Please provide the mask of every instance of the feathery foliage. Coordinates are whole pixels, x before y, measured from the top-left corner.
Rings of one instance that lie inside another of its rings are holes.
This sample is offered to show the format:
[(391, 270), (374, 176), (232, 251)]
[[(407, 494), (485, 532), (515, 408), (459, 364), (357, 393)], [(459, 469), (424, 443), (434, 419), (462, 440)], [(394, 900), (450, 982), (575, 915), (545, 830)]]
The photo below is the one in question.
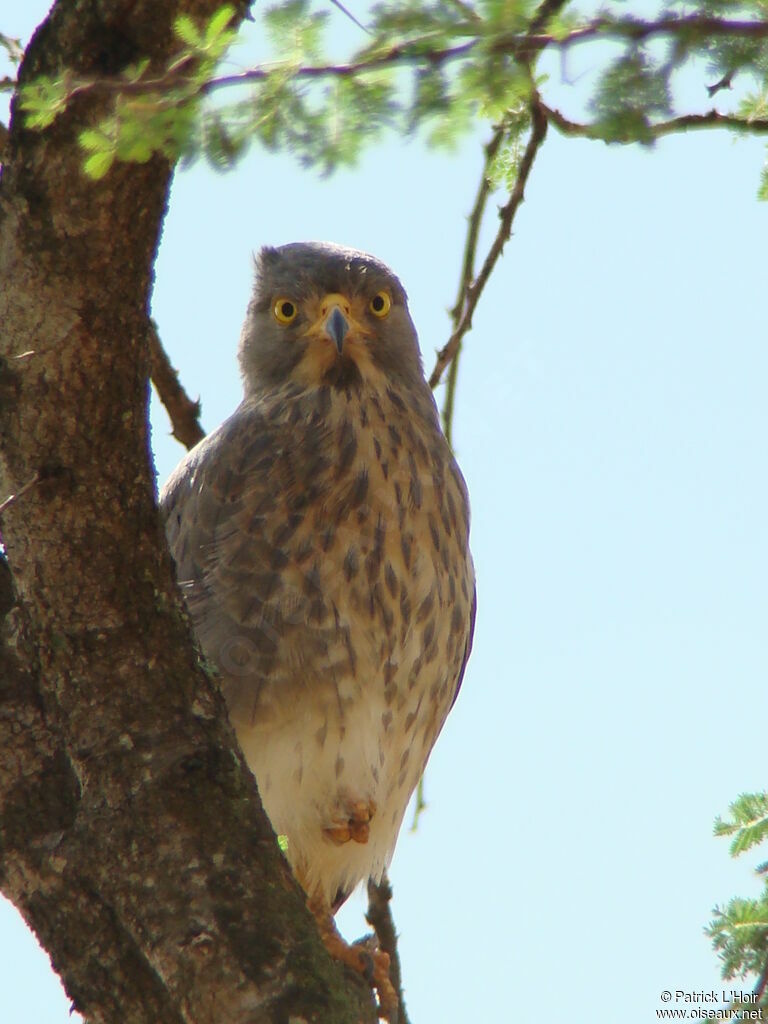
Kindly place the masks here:
[[(433, 146), (454, 146), (480, 122), (511, 124), (537, 104), (555, 129), (608, 142), (651, 144), (660, 135), (702, 127), (726, 127), (739, 132), (768, 132), (768, 5), (762, 0), (705, 0), (670, 4), (648, 21), (625, 14), (617, 3), (579, 12), (565, 0), (489, 0), (425, 3), (414, 0), (389, 0), (371, 6), (365, 27), (356, 25), (346, 60), (330, 60), (326, 37), (330, 11), (307, 0), (288, 0), (264, 9), (260, 20), (269, 51), (267, 59), (232, 73), (224, 62), (236, 36), (229, 26), (233, 10), (225, 5), (204, 25), (184, 16), (175, 23), (178, 51), (163, 69), (137, 63), (115, 78), (84, 80), (68, 72), (25, 84), (19, 97), (30, 127), (44, 128), (84, 91), (101, 90), (111, 95), (111, 112), (101, 123), (89, 126), (81, 135), (88, 173), (99, 178), (118, 160), (144, 161), (156, 152), (170, 159), (204, 156), (217, 168), (229, 168), (255, 140), (270, 150), (290, 150), (303, 163), (327, 172), (355, 162), (364, 148), (389, 129), (406, 135), (422, 132)], [(536, 71), (542, 55), (554, 51), (565, 61), (576, 47), (591, 47), (597, 72), (591, 97), (576, 120), (547, 104), (548, 81)], [(682, 110), (675, 96), (675, 82), (683, 69), (698, 76), (703, 110)], [(768, 196), (768, 169), (760, 190)]]
[[(759, 1002), (748, 1004), (753, 1008), (757, 1005), (768, 1009), (768, 994), (765, 989), (768, 979), (768, 864), (763, 863), (757, 870), (763, 877), (763, 890), (757, 898), (732, 898), (725, 907), (714, 907), (713, 918), (706, 930), (721, 960), (723, 977), (728, 979), (756, 975), (758, 979), (755, 990)], [(731, 836), (730, 854), (735, 857), (766, 841), (768, 837), (768, 792), (741, 794), (730, 806), (730, 820), (716, 819), (714, 828), (715, 836)]]

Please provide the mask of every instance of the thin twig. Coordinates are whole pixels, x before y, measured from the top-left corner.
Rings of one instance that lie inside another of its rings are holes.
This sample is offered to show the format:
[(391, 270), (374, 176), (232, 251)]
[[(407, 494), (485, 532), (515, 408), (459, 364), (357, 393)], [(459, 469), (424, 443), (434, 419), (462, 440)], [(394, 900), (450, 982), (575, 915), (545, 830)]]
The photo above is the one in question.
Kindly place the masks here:
[(428, 805), (424, 793), (424, 773), (422, 773), (417, 786), (415, 803), (413, 817), (409, 831), (414, 834), (417, 830), (421, 814), (427, 809)]
[[(480, 182), (472, 209), (468, 219), (468, 227), (462, 261), (457, 299), (451, 311), (454, 332), (458, 327), (462, 313), (466, 305), (467, 295), (474, 277), (477, 243), (488, 199), (492, 191), (490, 176), (490, 168), (497, 155), (505, 136), (504, 125), (499, 125), (494, 130), (494, 134), (486, 145), (484, 161)], [(443, 427), (447, 441), (452, 447), (452, 425), (461, 341), (451, 362), (442, 412)]]
[(151, 378), (160, 399), (167, 411), (173, 427), (173, 436), (190, 450), (206, 435), (199, 421), (200, 409), (200, 402), (191, 400), (179, 381), (177, 372), (173, 367), (161, 343), (155, 323), (151, 320), (148, 335), (150, 354), (150, 366)]
[(473, 278), (478, 237), (487, 202), (492, 190), (490, 175), (490, 168), (497, 155), (505, 136), (505, 125), (499, 125), (494, 130), (494, 134), (484, 148), (484, 164), (477, 192), (468, 221), (468, 230), (463, 254), (458, 296), (450, 313), (455, 322), (460, 316), (465, 303), (467, 293)]
[(364, 25), (338, 0), (329, 0), (335, 6), (345, 15), (358, 27), (363, 31), (370, 35), (371, 33), (369, 29)]
[[(453, 46), (434, 49), (428, 47), (429, 37), (395, 44), (383, 53), (357, 62), (316, 65), (304, 65), (295, 69), (293, 73), (298, 78), (350, 77), (379, 70), (384, 67), (405, 63), (427, 64), (437, 66), (466, 55), (477, 45), (478, 40), (474, 39)], [(265, 79), (275, 72), (271, 68), (251, 68), (239, 73), (212, 79), (204, 85), (204, 91), (208, 92), (224, 86), (237, 85)], [(280, 70), (280, 65), (275, 69)]]
[(533, 45), (553, 45), (568, 46), (598, 36), (605, 38), (623, 38), (638, 42), (660, 35), (668, 35), (692, 39), (696, 37), (727, 36), (757, 39), (768, 36), (768, 21), (748, 20), (732, 20), (694, 14), (681, 17), (668, 17), (655, 20), (646, 20), (631, 18), (597, 18), (588, 23), (565, 34), (558, 40), (551, 36), (544, 35), (532, 38)]
[(531, 108), (532, 123), (530, 136), (523, 155), (509, 200), (499, 211), (500, 225), (479, 273), (466, 290), (464, 305), (459, 319), (447, 343), (439, 353), (429, 381), (430, 386), (434, 388), (439, 382), (445, 369), (457, 353), (464, 336), (471, 328), (473, 315), (481, 295), (510, 235), (515, 215), (524, 198), (524, 192), (536, 155), (546, 136), (547, 120), (538, 96), (534, 96)]
[(391, 910), (392, 888), (385, 872), (380, 883), (369, 880), (368, 885), (369, 906), (366, 915), (366, 919), (376, 933), (379, 949), (388, 954), (390, 959), (390, 979), (395, 990), (399, 1005), (399, 1024), (409, 1024), (403, 996), (400, 960), (397, 945), (397, 935)]
[(711, 85), (706, 87), (708, 95), (710, 98), (717, 94), (720, 90), (729, 90), (732, 88), (732, 84), (735, 73), (735, 69), (731, 69), (724, 74), (721, 79)]
[[(460, 340), (449, 366), (443, 405), (441, 415), (445, 437), (451, 449), (453, 449), (453, 434), (452, 430), (459, 365), (462, 345)], [(422, 808), (417, 807), (417, 812)]]
[[(724, 128), (740, 132), (760, 134), (768, 132), (768, 119), (748, 119), (720, 113), (714, 109), (702, 114), (693, 114), (683, 115), (661, 122), (647, 124), (643, 138), (658, 138), (684, 131), (711, 128)], [(541, 103), (541, 108), (547, 120), (564, 135), (585, 137), (598, 140), (605, 139), (605, 135), (599, 124), (588, 124), (572, 121), (556, 109)], [(627, 137), (627, 142), (637, 141), (636, 137)], [(608, 141), (621, 141), (609, 137)]]
[(40, 475), (36, 471), (32, 478), (17, 491), (11, 494), (4, 500), (0, 504), (0, 514), (22, 497), (26, 493), (40, 481)]

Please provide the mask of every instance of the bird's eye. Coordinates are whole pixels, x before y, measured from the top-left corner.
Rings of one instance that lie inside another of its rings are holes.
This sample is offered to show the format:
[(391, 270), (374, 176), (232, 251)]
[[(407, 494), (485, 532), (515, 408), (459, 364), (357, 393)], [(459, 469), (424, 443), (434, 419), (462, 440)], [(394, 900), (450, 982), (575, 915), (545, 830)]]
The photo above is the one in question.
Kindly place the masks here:
[(273, 313), (276, 320), (282, 324), (288, 324), (292, 322), (297, 315), (298, 311), (296, 304), (289, 299), (280, 296), (275, 302), (273, 308)]
[(386, 291), (380, 291), (372, 298), (369, 304), (370, 311), (378, 318), (383, 318), (387, 316), (391, 307), (391, 299), (389, 295)]

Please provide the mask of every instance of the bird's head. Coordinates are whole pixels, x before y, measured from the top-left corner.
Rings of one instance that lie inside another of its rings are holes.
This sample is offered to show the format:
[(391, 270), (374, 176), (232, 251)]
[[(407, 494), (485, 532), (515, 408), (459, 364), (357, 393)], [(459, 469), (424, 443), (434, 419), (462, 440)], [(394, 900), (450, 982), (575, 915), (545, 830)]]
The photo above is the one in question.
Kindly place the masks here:
[(369, 386), (378, 389), (393, 384), (424, 380), (416, 332), (408, 311), (406, 294), (397, 277), (380, 261), (364, 253), (327, 243), (309, 242), (262, 248), (257, 259), (255, 288), (241, 336), (240, 361), (247, 394), (291, 381), (304, 388), (328, 386), (347, 387)]

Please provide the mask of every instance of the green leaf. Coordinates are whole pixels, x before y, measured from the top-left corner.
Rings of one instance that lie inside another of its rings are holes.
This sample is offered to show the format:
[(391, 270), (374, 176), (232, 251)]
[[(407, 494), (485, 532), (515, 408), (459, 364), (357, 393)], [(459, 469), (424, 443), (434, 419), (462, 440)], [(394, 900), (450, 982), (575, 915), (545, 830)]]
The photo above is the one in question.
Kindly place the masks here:
[(759, 793), (741, 794), (729, 807), (733, 821), (724, 821), (718, 817), (715, 822), (714, 831), (715, 836), (735, 835), (730, 847), (731, 856), (737, 856), (768, 838), (768, 793)]
[(197, 26), (192, 18), (187, 15), (181, 15), (175, 20), (173, 28), (175, 33), (181, 41), (187, 44), (187, 46), (194, 50), (201, 48), (203, 41)]
[(201, 30), (195, 23), (193, 19), (186, 15), (178, 17), (174, 24), (174, 32), (187, 47), (187, 51), (177, 55), (168, 67), (175, 67), (188, 62), (189, 57), (195, 57), (198, 63), (197, 74), (203, 79), (211, 76), (217, 63), (235, 39), (236, 32), (228, 28), (235, 14), (234, 8), (227, 4), (214, 13)]
[(87, 129), (81, 132), (78, 138), (79, 144), (88, 154), (84, 162), (85, 173), (94, 180), (100, 179), (106, 175), (117, 157), (116, 134), (114, 121), (110, 120), (92, 129)]
[(105, 132), (99, 129), (86, 129), (80, 133), (78, 141), (81, 147), (90, 152), (100, 152), (109, 149), (114, 150), (114, 143), (113, 139), (105, 134)]
[(227, 4), (214, 14), (211, 18), (206, 28), (204, 38), (206, 46), (211, 46), (224, 35), (229, 35), (227, 29), (235, 14), (235, 10), (233, 6)]
[(760, 181), (757, 196), (760, 201), (768, 201), (768, 156), (761, 170)]
[(511, 125), (509, 134), (500, 147), (488, 169), (488, 179), (493, 189), (502, 188), (509, 193), (513, 187), (517, 176), (522, 155), (522, 143), (524, 134), (530, 122), (530, 117), (527, 107), (521, 109), (518, 120)]
[(70, 80), (65, 76), (55, 79), (44, 76), (40, 77), (21, 87), (19, 95), (20, 108), (26, 113), (25, 123), (29, 128), (41, 130), (49, 126), (66, 108), (70, 85)]
[(103, 150), (90, 154), (84, 162), (84, 171), (91, 179), (98, 180), (105, 176), (113, 165), (115, 158), (115, 153)]
[(748, 121), (768, 118), (768, 91), (762, 90), (756, 93), (749, 93), (744, 97), (739, 105), (738, 110), (739, 115)]

